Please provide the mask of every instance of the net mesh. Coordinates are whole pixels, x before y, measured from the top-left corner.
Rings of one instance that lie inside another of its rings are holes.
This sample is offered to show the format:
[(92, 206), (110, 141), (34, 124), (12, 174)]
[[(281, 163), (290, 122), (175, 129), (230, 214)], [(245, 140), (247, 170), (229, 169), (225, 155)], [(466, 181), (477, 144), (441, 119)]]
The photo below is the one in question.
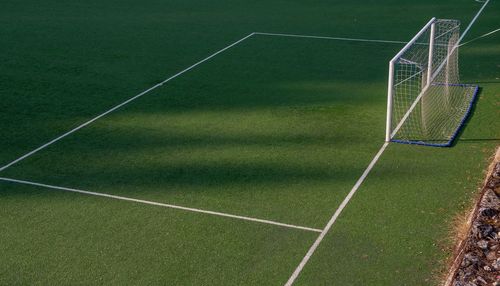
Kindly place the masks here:
[[(459, 26), (459, 21), (438, 19), (421, 34), (415, 42), (394, 61), (394, 79), (392, 99), (391, 140), (397, 142), (441, 146), (447, 146), (451, 144), (470, 108), (471, 103), (477, 91), (477, 86), (459, 84), (458, 45), (460, 35)], [(431, 42), (432, 29), (434, 29), (434, 38)]]

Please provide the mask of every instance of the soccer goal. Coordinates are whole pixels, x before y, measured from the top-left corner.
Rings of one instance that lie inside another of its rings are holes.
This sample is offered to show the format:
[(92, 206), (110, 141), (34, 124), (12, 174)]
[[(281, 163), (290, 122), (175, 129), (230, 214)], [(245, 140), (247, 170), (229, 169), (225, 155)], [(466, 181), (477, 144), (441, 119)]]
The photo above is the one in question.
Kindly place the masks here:
[(460, 25), (459, 21), (433, 18), (416, 35), (389, 63), (388, 95), (387, 114), (386, 141), (433, 146), (450, 146), (458, 133), (470, 111), (479, 88), (475, 85), (459, 84), (459, 57)]

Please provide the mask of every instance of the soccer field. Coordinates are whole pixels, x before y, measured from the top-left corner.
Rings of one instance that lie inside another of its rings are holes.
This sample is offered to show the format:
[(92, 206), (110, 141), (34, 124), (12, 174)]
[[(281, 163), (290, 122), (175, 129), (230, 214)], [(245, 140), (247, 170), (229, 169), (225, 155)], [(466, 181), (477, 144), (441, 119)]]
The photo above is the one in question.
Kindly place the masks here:
[[(5, 1), (0, 12), (0, 111), (0, 285), (125, 285), (161, 284), (174, 285), (285, 285), (385, 285), (437, 285), (436, 277), (448, 256), (450, 220), (467, 206), (483, 178), (483, 171), (500, 139), (500, 33), (474, 39), (497, 28), (500, 3), (469, 0), (425, 1), (228, 1), (88, 1), (84, 4), (74, 1)], [(470, 27), (460, 48), (461, 82), (480, 85), (480, 92), (469, 119), (451, 148), (437, 148), (384, 142), (387, 101), (387, 63), (431, 17), (461, 20), (463, 30)]]

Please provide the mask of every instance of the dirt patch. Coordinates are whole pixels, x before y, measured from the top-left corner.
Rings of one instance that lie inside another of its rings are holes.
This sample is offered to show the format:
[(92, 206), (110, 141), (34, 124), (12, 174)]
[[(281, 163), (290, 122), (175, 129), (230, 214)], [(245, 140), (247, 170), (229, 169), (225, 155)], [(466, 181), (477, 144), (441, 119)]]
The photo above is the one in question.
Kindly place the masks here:
[(468, 220), (462, 225), (457, 227), (462, 233), (455, 252), (455, 256), (447, 278), (444, 284), (446, 286), (478, 286), (489, 285), (500, 286), (500, 147), (496, 153), (495, 159), (489, 169), (488, 176), (479, 198)]

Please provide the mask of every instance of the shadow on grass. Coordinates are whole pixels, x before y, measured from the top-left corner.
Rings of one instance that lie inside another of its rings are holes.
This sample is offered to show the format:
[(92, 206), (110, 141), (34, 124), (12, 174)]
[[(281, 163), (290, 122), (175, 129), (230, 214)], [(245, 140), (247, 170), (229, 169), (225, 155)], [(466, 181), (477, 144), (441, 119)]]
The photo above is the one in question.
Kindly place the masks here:
[[(286, 46), (280, 45), (256, 57), (254, 47), (243, 46), (212, 63), (203, 66), (157, 90), (84, 129), (64, 139), (6, 171), (5, 176), (76, 188), (124, 193), (148, 193), (171, 194), (188, 197), (187, 201), (197, 199), (193, 194), (207, 194), (206, 200), (217, 204), (226, 196), (238, 201), (245, 196), (252, 202), (272, 201), (278, 196), (289, 196), (287, 200), (301, 204), (304, 197), (320, 193), (325, 196), (316, 199), (324, 201), (342, 191), (348, 190), (360, 175), (379, 146), (378, 135), (383, 133), (383, 96), (384, 85), (377, 82), (386, 65), (377, 65), (359, 75), (358, 71), (367, 64), (358, 59), (366, 53), (365, 49), (355, 49), (350, 45), (337, 45), (324, 53), (314, 53), (317, 44), (306, 45), (309, 57), (296, 57), (302, 50), (280, 49)], [(384, 52), (375, 57), (382, 62)], [(300, 196), (290, 196), (294, 192)]]
[(496, 141), (500, 142), (500, 138), (482, 138), (484, 139), (478, 138), (480, 139), (460, 139), (460, 143), (469, 143), (486, 142), (492, 142)]
[[(475, 99), (472, 103), (470, 111), (462, 125), (457, 135), (453, 141), (450, 147), (454, 147), (459, 143), (457, 142), (462, 142), (466, 141), (471, 142), (470, 139), (465, 140), (461, 138), (466, 129), (473, 117), (476, 111), (477, 106), (482, 97), (483, 89), (479, 86), (478, 92)], [(478, 140), (483, 140), (482, 138)], [(476, 141), (479, 139), (475, 139)]]

